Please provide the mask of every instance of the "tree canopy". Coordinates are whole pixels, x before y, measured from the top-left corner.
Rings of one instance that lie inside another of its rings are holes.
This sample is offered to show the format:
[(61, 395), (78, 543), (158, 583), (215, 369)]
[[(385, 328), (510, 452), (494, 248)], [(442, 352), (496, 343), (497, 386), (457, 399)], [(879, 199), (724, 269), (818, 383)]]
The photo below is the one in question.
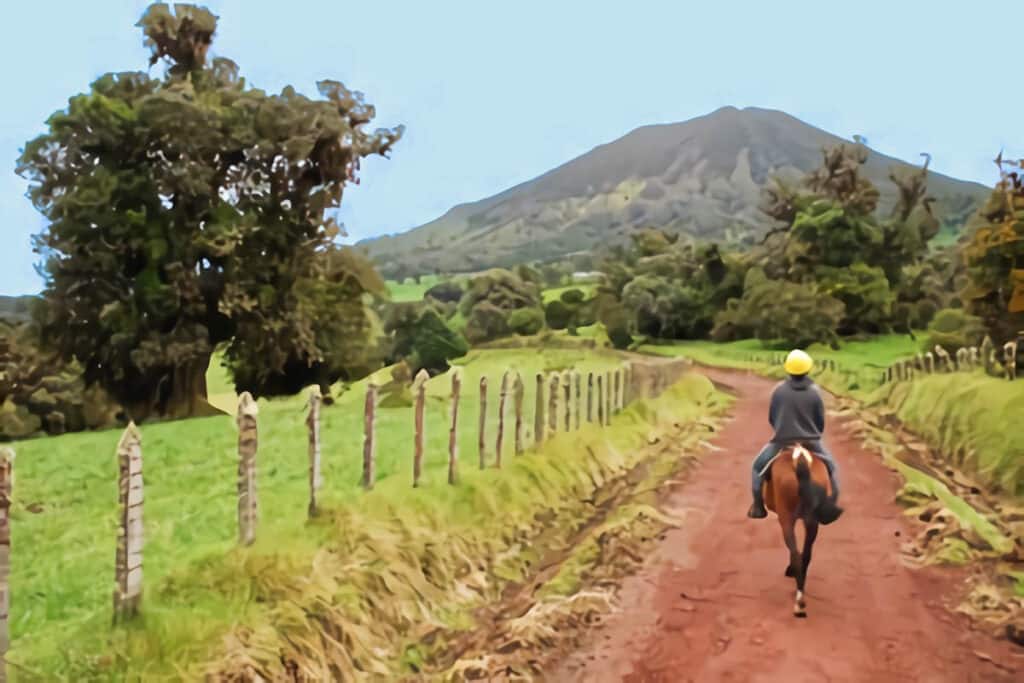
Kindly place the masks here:
[(26, 143), (17, 171), (30, 181), (30, 199), (50, 223), (34, 240), (46, 280), (42, 336), (65, 358), (80, 361), (87, 383), (100, 383), (138, 419), (155, 414), (178, 416), (201, 412), (205, 393), (204, 375), (213, 350), (222, 344), (238, 389), (264, 394), (291, 389), (305, 381), (360, 372), (368, 361), (357, 349), (375, 325), (362, 295), (384, 288), (374, 270), (360, 255), (333, 243), (341, 231), (331, 214), (340, 205), (345, 185), (356, 181), (361, 159), (369, 155), (387, 156), (403, 129), (366, 131), (376, 110), (336, 80), (318, 82), (319, 98), (309, 98), (289, 86), (276, 95), (247, 85), (234, 61), (209, 55), (218, 17), (192, 5), (155, 3), (146, 10), (139, 23), (151, 52), (150, 65), (164, 64), (162, 77), (136, 72), (106, 73), (47, 120), (47, 132)]
[(985, 205), (979, 211), (963, 251), (969, 281), (962, 296), (970, 311), (982, 319), (985, 327), (994, 340), (1002, 342), (1013, 338), (1020, 330), (1024, 330), (1024, 181), (1018, 172), (1004, 170), (1003, 165), (1024, 168), (1024, 161), (1005, 161), (1000, 156), (997, 160), (1001, 177)]

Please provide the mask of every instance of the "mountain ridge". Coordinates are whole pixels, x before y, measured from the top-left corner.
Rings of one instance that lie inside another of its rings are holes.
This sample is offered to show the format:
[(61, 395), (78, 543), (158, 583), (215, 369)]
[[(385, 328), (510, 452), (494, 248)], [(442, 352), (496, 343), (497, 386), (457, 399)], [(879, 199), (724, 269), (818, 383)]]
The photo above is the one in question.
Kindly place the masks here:
[[(820, 164), (822, 147), (852, 142), (773, 109), (726, 106), (687, 121), (639, 126), (618, 139), (602, 144), (535, 177), (484, 199), (456, 205), (435, 220), (403, 232), (358, 241), (386, 275), (468, 270), (555, 258), (626, 238), (630, 231), (649, 225), (698, 238), (749, 244), (769, 229), (773, 222), (758, 210), (761, 189), (774, 174), (793, 181)], [(946, 229), (958, 229), (987, 196), (990, 187), (929, 171), (929, 193), (936, 198), (935, 208)], [(885, 212), (895, 203), (896, 189), (888, 177), (889, 167), (908, 168), (914, 164), (870, 150), (864, 173), (880, 188), (880, 209)]]

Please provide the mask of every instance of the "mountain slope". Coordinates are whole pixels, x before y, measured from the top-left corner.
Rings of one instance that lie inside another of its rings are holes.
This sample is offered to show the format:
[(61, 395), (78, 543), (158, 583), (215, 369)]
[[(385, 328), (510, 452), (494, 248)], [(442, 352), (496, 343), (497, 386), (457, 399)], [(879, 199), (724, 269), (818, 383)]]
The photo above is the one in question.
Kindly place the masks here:
[[(706, 239), (741, 242), (762, 235), (772, 223), (757, 210), (761, 188), (773, 174), (796, 178), (820, 164), (822, 147), (847, 141), (777, 110), (725, 107), (687, 122), (641, 127), (611, 143), (600, 146), (536, 178), (488, 198), (455, 207), (438, 219), (407, 232), (360, 242), (386, 273), (470, 270), (531, 260), (551, 258), (623, 239), (632, 230), (649, 225)], [(929, 191), (937, 200), (935, 208), (945, 225), (960, 226), (989, 192), (984, 186), (930, 172)], [(880, 189), (882, 211), (887, 211), (895, 201), (896, 189), (888, 177), (890, 167), (910, 164), (872, 151), (865, 166), (866, 174)]]

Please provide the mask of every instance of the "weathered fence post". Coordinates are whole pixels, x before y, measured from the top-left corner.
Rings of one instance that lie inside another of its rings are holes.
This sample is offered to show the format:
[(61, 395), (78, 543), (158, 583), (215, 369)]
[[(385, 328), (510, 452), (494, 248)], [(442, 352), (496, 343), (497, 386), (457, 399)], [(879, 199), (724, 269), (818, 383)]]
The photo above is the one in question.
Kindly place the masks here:
[(948, 372), (952, 371), (952, 361), (949, 354), (943, 347), (936, 345), (935, 349), (935, 353), (941, 363), (943, 372)]
[(310, 496), (308, 511), (308, 517), (314, 517), (317, 513), (317, 492), (321, 487), (321, 455), (320, 432), (320, 413), (322, 397), (319, 387), (314, 387), (311, 391), (309, 401), (309, 411), (307, 419), (307, 426), (309, 431), (308, 442)]
[(364, 431), (362, 485), (364, 489), (368, 490), (373, 488), (375, 476), (375, 417), (377, 398), (377, 386), (372, 383), (368, 383), (364, 406)]
[(563, 374), (562, 380), (564, 391), (565, 432), (571, 432), (571, 425), (572, 380), (571, 371), (567, 371)]
[(448, 469), (448, 484), (455, 485), (458, 480), (458, 441), (457, 436), (459, 403), (460, 399), (461, 385), (461, 378), (459, 369), (457, 368), (452, 371), (452, 376), (451, 383), (452, 387), (451, 400), (451, 418), (448, 449), (449, 454)]
[(1011, 381), (1016, 380), (1016, 346), (1015, 342), (1011, 341), (1004, 344), (1003, 349), (1005, 372), (1006, 378)]
[(606, 424), (611, 424), (612, 404), (612, 375), (611, 371), (605, 371), (605, 418)]
[(992, 363), (994, 350), (994, 345), (990, 336), (986, 335), (983, 340), (979, 351), (981, 361), (984, 365), (987, 374), (992, 374), (994, 363)]
[(249, 392), (243, 392), (240, 397), (236, 422), (238, 429), (238, 453), (239, 457), (238, 476), (238, 508), (239, 542), (243, 545), (251, 545), (255, 540), (258, 512), (256, 477), (256, 458), (258, 447), (257, 404)]
[(415, 395), (414, 424), (413, 486), (418, 488), (422, 472), (422, 465), (424, 442), (424, 418), (426, 394), (426, 385), (429, 375), (425, 369), (421, 369), (417, 374), (414, 380)]
[(613, 370), (614, 384), (614, 399), (613, 403), (616, 414), (620, 411), (622, 406), (620, 402), (621, 398), (620, 394), (621, 388), (621, 382), (620, 369)]
[(575, 430), (579, 430), (581, 427), (581, 374), (577, 371), (573, 371), (573, 379), (575, 390), (574, 412), (575, 416)]
[(525, 388), (520, 373), (516, 372), (513, 388), (514, 396), (515, 428), (515, 455), (521, 455), (524, 449), (523, 438), (523, 414), (524, 392)]
[(935, 370), (935, 354), (931, 351), (925, 352), (926, 366), (926, 372), (930, 374), (934, 374)]
[(969, 349), (969, 355), (968, 357), (969, 363), (972, 369), (978, 368), (980, 364), (980, 354), (978, 346), (971, 346)]
[(144, 496), (141, 441), (141, 436), (134, 422), (130, 422), (122, 435), (117, 447), (117, 455), (119, 467), (119, 511), (115, 574), (115, 586), (113, 596), (113, 619), (116, 623), (132, 618), (139, 610), (142, 598), (143, 574), (142, 562), (144, 541), (143, 510)]
[(598, 374), (596, 379), (597, 417), (597, 421), (602, 427), (605, 425), (604, 414), (604, 402), (603, 379), (602, 375)]
[(550, 379), (548, 412), (549, 428), (552, 435), (557, 434), (558, 424), (558, 417), (557, 406), (559, 390), (559, 376), (557, 372), (553, 372)]
[(487, 394), (488, 382), (486, 377), (481, 377), (479, 385), (479, 397), (478, 442), (478, 449), (479, 467), (482, 471), (486, 466), (486, 433), (487, 401)]
[(966, 363), (967, 350), (963, 347), (961, 347), (956, 350), (955, 355), (955, 369), (959, 371), (963, 371), (965, 369)]
[(543, 442), (545, 435), (544, 394), (544, 380), (543, 373), (538, 372), (535, 379), (536, 383), (534, 423), (534, 444), (538, 445)]
[(587, 385), (586, 418), (588, 423), (593, 422), (594, 378), (594, 372), (588, 372), (587, 379)]
[(500, 386), (499, 399), (499, 409), (496, 439), (496, 447), (495, 466), (501, 468), (504, 433), (504, 427), (507, 395), (509, 387), (509, 371), (507, 370), (503, 373)]
[(0, 680), (6, 681), (6, 657), (10, 644), (9, 621), (10, 590), (9, 585), (11, 541), (10, 513), (13, 497), (13, 470), (15, 453), (10, 447), (0, 447)]
[(632, 369), (631, 364), (627, 364), (623, 365), (623, 408), (624, 410), (633, 398), (633, 379), (631, 371)]

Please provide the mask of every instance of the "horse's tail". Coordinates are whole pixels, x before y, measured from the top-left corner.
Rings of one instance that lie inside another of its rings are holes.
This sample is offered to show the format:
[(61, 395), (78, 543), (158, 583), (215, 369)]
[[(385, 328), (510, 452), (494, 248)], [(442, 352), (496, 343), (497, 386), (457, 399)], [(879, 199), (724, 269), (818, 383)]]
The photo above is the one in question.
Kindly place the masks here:
[(807, 516), (810, 521), (817, 522), (826, 525), (836, 521), (842, 513), (842, 509), (827, 495), (826, 489), (812, 480), (809, 466), (805, 458), (799, 458), (796, 464), (796, 474), (798, 481), (798, 491)]

